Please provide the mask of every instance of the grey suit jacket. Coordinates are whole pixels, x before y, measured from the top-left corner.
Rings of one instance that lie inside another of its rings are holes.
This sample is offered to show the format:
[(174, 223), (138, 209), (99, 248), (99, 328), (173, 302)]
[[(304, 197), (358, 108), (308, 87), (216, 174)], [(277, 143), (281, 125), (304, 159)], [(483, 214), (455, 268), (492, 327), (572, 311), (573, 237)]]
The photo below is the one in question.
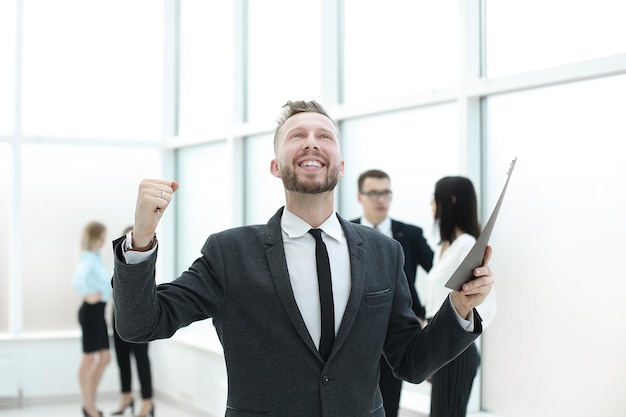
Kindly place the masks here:
[(348, 243), (351, 267), (351, 290), (347, 306), (328, 361), (324, 362), (311, 339), (294, 298), (284, 253), (280, 222), (282, 207), (266, 225), (247, 226), (231, 229), (210, 236), (201, 250), (202, 255), (174, 281), (154, 286), (156, 254), (146, 261), (135, 265), (125, 265), (122, 253), (122, 238), (115, 241), (115, 269), (113, 287), (118, 333), (126, 340), (138, 342), (170, 337), (178, 329), (198, 320), (212, 318), (223, 348), (228, 376), (227, 417), (271, 416), (276, 417), (384, 417), (384, 411), (378, 385), (380, 356), (382, 351), (398, 378), (419, 383), (466, 349), (482, 330), (479, 316), (475, 313), (475, 331), (469, 334), (459, 326), (451, 303), (447, 300), (429, 326), (422, 330), (411, 308), (411, 298), (403, 269), (403, 251), (399, 243), (371, 229), (339, 218)]
[[(416, 290), (417, 269), (420, 265), (427, 273), (432, 268), (434, 255), (433, 251), (427, 242), (423, 235), (423, 231), (420, 227), (391, 219), (391, 228), (393, 238), (400, 242), (403, 248), (405, 258), (404, 271), (407, 278), (413, 302), (412, 307), (416, 315), (421, 318), (425, 318), (425, 309)], [(361, 217), (350, 221), (361, 224)]]

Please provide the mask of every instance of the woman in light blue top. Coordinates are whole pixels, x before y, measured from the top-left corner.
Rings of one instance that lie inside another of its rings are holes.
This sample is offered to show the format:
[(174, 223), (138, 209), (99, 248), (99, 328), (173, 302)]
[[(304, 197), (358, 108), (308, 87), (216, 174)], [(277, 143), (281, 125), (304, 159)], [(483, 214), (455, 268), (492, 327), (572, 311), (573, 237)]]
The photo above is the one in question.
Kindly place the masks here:
[(83, 355), (79, 370), (79, 380), (83, 402), (82, 412), (85, 417), (99, 417), (103, 414), (96, 408), (96, 391), (104, 371), (110, 360), (109, 340), (107, 324), (105, 318), (105, 305), (111, 294), (111, 273), (106, 269), (99, 253), (106, 241), (106, 227), (98, 222), (90, 222), (84, 229), (81, 242), (82, 252), (74, 272), (72, 282), (75, 289), (83, 298), (83, 302), (79, 310), (78, 316), (82, 331), (82, 341)]

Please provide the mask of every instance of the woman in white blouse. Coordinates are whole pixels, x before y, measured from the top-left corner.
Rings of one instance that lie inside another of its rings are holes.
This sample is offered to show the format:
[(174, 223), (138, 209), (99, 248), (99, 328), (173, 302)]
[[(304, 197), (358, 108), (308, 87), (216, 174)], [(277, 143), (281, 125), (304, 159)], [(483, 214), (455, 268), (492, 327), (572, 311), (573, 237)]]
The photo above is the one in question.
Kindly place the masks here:
[[(440, 179), (436, 184), (432, 206), (434, 219), (439, 229), (440, 241), (436, 251), (433, 266), (427, 276), (426, 319), (433, 317), (451, 290), (444, 285), (473, 246), (481, 231), (477, 214), (477, 198), (472, 182), (464, 177), (452, 176)], [(429, 379), (432, 384), (430, 417), (464, 417), (474, 378), (480, 364), (480, 354), (473, 343), (467, 350), (437, 372)], [(483, 304), (477, 308), (482, 320), (483, 329), (487, 327), (495, 312), (495, 294), (493, 290)]]

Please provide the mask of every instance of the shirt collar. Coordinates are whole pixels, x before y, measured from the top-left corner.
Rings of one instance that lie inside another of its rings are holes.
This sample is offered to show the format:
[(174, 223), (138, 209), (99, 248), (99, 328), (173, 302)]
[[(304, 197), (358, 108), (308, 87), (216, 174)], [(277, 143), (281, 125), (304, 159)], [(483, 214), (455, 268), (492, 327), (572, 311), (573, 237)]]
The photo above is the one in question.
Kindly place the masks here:
[[(391, 230), (391, 219), (388, 215), (386, 218), (377, 225), (376, 225), (379, 230), (382, 231), (386, 231)], [(369, 227), (373, 227), (376, 226), (364, 217), (362, 217), (361, 220), (361, 224), (365, 225)]]
[[(281, 220), (281, 228), (284, 233), (286, 233), (291, 239), (300, 237), (306, 234), (312, 227), (306, 222), (285, 208)], [(328, 235), (337, 241), (341, 241), (342, 231), (341, 225), (335, 212), (333, 212), (330, 217), (323, 222), (318, 228), (321, 229)]]

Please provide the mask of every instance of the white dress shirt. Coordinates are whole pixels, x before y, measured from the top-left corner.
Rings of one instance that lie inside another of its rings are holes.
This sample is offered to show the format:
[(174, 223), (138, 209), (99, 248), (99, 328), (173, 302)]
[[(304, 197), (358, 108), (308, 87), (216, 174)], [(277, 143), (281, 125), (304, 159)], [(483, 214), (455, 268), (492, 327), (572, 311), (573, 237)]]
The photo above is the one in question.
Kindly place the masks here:
[[(281, 227), (285, 253), (293, 293), (301, 314), (314, 343), (318, 348), (321, 335), (321, 316), (315, 252), (315, 238), (308, 232), (312, 227), (303, 220), (290, 212), (285, 207), (281, 220)], [(340, 325), (348, 300), (351, 288), (351, 274), (347, 241), (335, 212), (318, 228), (322, 230), (322, 237), (327, 248), (330, 263), (335, 317), (335, 335)]]
[[(441, 254), (441, 245), (437, 248), (433, 262), (433, 266), (427, 276), (427, 292), (425, 304), (426, 317), (431, 318), (436, 314), (444, 301), (451, 291), (445, 285), (448, 280), (471, 249), (477, 240), (474, 237), (465, 233), (455, 239), (443, 254)], [(481, 316), (483, 328), (486, 328), (495, 314), (496, 309), (495, 298), (495, 292), (493, 288), (484, 302), (476, 308)]]
[(382, 221), (379, 224), (375, 225), (369, 221), (365, 217), (361, 217), (361, 224), (370, 227), (375, 228), (388, 237), (393, 238), (391, 223), (391, 218), (387, 217)]

